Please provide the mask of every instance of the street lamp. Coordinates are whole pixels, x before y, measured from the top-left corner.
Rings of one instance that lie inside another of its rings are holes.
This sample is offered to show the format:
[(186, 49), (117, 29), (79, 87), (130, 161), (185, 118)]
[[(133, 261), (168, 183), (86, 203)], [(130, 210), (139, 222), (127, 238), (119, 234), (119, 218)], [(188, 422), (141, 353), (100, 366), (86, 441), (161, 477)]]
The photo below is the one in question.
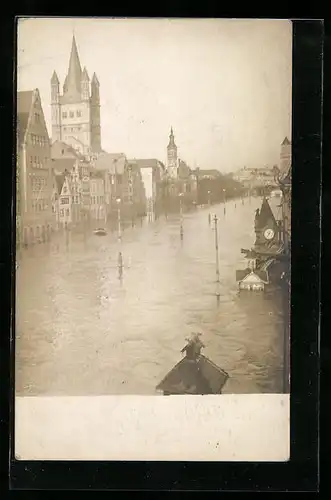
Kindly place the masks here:
[(122, 279), (123, 273), (123, 261), (121, 245), (122, 240), (121, 227), (121, 211), (120, 209), (121, 199), (117, 197), (116, 202), (118, 206), (117, 215), (118, 213), (118, 240), (120, 247), (119, 245), (118, 261), (118, 265), (119, 279)]
[(211, 192), (209, 189), (207, 193), (208, 195), (208, 204), (209, 208), (208, 221), (209, 225), (211, 224), (211, 220), (210, 207), (211, 203), (210, 196)]
[(226, 204), (225, 206), (226, 202), (226, 190), (227, 189), (223, 188), (223, 195), (224, 211), (224, 216), (226, 213)]
[(220, 296), (220, 282), (219, 263), (219, 258), (218, 239), (218, 219), (216, 214), (215, 213), (214, 219), (215, 241), (216, 264), (216, 295), (218, 300)]

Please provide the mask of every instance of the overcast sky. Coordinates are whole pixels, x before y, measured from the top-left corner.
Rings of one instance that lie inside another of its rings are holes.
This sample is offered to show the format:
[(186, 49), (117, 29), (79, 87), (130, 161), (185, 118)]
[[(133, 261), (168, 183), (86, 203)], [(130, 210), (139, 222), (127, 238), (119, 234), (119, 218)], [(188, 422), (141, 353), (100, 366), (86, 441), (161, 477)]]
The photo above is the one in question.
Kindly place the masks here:
[(50, 80), (54, 69), (59, 76), (61, 89), (68, 67), (73, 31), (75, 35), (82, 67), (86, 66), (90, 79), (95, 71), (100, 82), (102, 147), (109, 152), (123, 152), (130, 158), (156, 158), (166, 162), (166, 150), (170, 127), (173, 126), (179, 156), (192, 167), (216, 168), (224, 172), (233, 171), (244, 166), (260, 166), (279, 163), (280, 145), (285, 136), (291, 137), (292, 67), (292, 26), (288, 20), (266, 20), (116, 19), (40, 18), (20, 20), (18, 32), (18, 90), (39, 89), (49, 132), (51, 136)]

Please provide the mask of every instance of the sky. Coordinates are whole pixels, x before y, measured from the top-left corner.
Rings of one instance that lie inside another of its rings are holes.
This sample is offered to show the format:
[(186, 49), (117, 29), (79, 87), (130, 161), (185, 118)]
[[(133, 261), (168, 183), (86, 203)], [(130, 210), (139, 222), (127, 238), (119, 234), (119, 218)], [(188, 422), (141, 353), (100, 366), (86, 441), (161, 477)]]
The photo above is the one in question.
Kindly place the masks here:
[(111, 153), (125, 153), (128, 158), (156, 158), (166, 163), (166, 150), (172, 125), (179, 156), (192, 168), (217, 169), (224, 173), (237, 170), (245, 166), (252, 167), (279, 164), (280, 145), (285, 137), (291, 138), (292, 78), (292, 26), (288, 20), (173, 19), (26, 18), (19, 20), (17, 50), (17, 91), (39, 89), (49, 134), (51, 135), (50, 81), (54, 69), (58, 74), (61, 90), (68, 68), (73, 32), (76, 39), (81, 65), (86, 67), (90, 78), (96, 73), (100, 83), (101, 113), (101, 137), (103, 149)]

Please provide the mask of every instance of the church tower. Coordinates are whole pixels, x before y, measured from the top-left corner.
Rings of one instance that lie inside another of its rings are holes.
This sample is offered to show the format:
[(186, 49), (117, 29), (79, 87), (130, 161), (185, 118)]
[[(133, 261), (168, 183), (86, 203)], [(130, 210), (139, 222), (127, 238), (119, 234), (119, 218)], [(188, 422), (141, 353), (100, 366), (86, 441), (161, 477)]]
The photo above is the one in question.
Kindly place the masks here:
[(55, 70), (51, 80), (52, 131), (52, 142), (59, 141), (63, 141), (85, 155), (96, 154), (101, 152), (101, 135), (99, 82), (95, 73), (94, 73), (91, 84), (86, 68), (82, 70), (79, 57), (75, 36), (73, 36), (67, 75), (64, 82), (62, 95), (60, 92), (60, 85), (58, 77)]
[(177, 169), (178, 165), (177, 152), (177, 147), (174, 140), (174, 136), (172, 126), (171, 129), (169, 139), (169, 143), (167, 147), (167, 167), (168, 173), (171, 178), (177, 178)]

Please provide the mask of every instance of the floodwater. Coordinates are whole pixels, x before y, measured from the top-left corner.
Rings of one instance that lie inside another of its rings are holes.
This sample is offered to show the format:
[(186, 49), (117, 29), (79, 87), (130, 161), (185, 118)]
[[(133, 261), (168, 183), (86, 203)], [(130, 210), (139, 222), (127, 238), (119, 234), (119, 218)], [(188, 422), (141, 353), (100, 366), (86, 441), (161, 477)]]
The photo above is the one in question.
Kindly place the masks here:
[[(218, 215), (220, 283), (220, 301), (216, 300), (215, 232), (208, 222), (209, 207), (183, 214), (184, 237), (180, 240), (180, 218), (177, 214), (151, 222), (145, 221), (123, 231), (120, 245), (115, 231), (99, 238), (93, 234), (56, 234), (49, 244), (41, 244), (20, 253), (16, 279), (16, 391), (18, 395), (71, 395), (154, 394), (156, 385), (182, 357), (181, 351), (192, 332), (201, 332), (205, 348), (203, 353), (230, 375), (223, 393), (282, 393), (283, 351), (284, 332), (280, 292), (238, 294), (235, 271), (246, 266), (240, 248), (249, 248), (254, 242), (254, 212), (261, 204), (261, 198), (246, 199), (226, 202), (226, 215), (223, 204), (212, 206), (211, 212)], [(124, 266), (122, 281), (118, 279), (118, 253), (121, 246)]]

